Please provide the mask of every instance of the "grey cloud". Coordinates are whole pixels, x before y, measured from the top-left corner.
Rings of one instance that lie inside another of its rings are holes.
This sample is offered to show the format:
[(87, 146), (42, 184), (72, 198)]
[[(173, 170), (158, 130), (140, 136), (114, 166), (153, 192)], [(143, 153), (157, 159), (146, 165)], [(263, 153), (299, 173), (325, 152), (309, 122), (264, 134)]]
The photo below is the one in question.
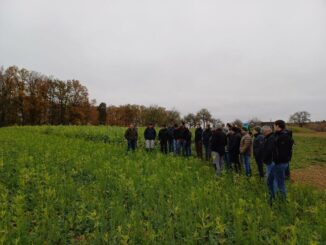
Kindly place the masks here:
[(92, 98), (112, 104), (136, 103), (149, 105), (156, 104), (170, 108), (174, 107), (184, 113), (193, 112), (203, 107), (210, 109), (214, 115), (225, 120), (240, 118), (244, 120), (256, 116), (263, 120), (282, 118), (287, 119), (290, 114), (299, 110), (309, 110), (315, 120), (325, 119), (326, 114), (323, 106), (326, 102), (326, 2), (322, 0), (265, 0), (234, 1), (222, 0), (172, 0), (157, 1), (153, 0), (72, 0), (68, 1), (32, 0), (2, 0), (0, 4), (0, 64), (6, 66), (14, 64), (63, 79), (78, 78), (88, 87)]

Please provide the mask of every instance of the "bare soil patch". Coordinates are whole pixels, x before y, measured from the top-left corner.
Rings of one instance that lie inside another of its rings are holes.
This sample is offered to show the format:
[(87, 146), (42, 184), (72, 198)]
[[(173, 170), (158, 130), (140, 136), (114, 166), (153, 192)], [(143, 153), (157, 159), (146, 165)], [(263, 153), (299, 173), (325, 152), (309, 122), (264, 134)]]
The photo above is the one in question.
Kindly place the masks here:
[(308, 185), (316, 187), (320, 189), (326, 189), (326, 166), (315, 165), (305, 168), (301, 169), (293, 170), (291, 174), (291, 180), (294, 182)]

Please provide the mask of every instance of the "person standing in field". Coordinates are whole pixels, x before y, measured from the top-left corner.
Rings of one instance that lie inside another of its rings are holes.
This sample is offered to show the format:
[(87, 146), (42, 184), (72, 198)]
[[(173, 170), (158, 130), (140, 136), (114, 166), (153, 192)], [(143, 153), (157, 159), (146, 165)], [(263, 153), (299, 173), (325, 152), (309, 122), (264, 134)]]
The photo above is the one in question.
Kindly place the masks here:
[(158, 136), (160, 143), (160, 148), (162, 153), (167, 154), (168, 150), (167, 151), (167, 146), (169, 137), (168, 130), (166, 127), (166, 125), (162, 125), (164, 126), (160, 129)]
[(228, 145), (228, 150), (229, 150), (231, 166), (234, 165), (234, 168), (236, 172), (240, 173), (241, 169), (240, 158), (240, 147), (241, 135), (240, 130), (239, 128), (234, 126), (234, 127), (231, 128)]
[[(266, 173), (267, 181), (269, 178), (270, 173), (271, 175), (271, 171), (275, 164), (273, 161), (274, 141), (274, 134), (270, 126), (264, 126), (263, 125), (262, 130), (264, 137), (264, 144), (262, 158), (263, 158), (263, 162), (266, 166)], [(270, 192), (270, 193), (277, 188), (276, 179), (274, 179), (273, 183), (273, 187), (270, 188), (268, 182), (267, 185)]]
[(147, 151), (152, 151), (154, 149), (156, 136), (156, 131), (153, 124), (151, 122), (145, 130), (144, 133), (145, 143), (145, 147)]
[(205, 159), (206, 161), (210, 161), (211, 157), (210, 141), (211, 135), (212, 137), (212, 133), (211, 129), (210, 124), (207, 124), (206, 128), (203, 133), (203, 143), (205, 150)]
[(222, 125), (217, 125), (217, 127), (212, 134), (211, 140), (211, 148), (213, 161), (213, 165), (215, 165), (215, 168), (217, 176), (220, 176), (223, 166), (224, 162), (225, 149), (227, 142), (226, 136), (224, 132), (223, 131)]
[(185, 141), (185, 146), (184, 155), (187, 157), (191, 156), (192, 152), (191, 151), (191, 144), (192, 134), (188, 127), (185, 127), (184, 133), (184, 137), (183, 137)]
[(179, 155), (185, 155), (185, 124), (183, 121), (182, 123), (179, 128), (178, 127), (175, 131), (176, 145), (176, 154)]
[(203, 130), (200, 124), (197, 124), (197, 127), (195, 131), (195, 145), (197, 157), (201, 159), (203, 158)]
[(263, 159), (264, 141), (264, 137), (261, 133), (261, 128), (258, 126), (256, 126), (253, 131), (254, 138), (253, 145), (253, 151), (256, 163), (257, 163), (258, 170), (260, 178), (264, 178)]
[(288, 167), (292, 157), (292, 151), (294, 142), (291, 134), (286, 128), (286, 123), (282, 120), (277, 120), (274, 124), (274, 128), (275, 132), (274, 135), (274, 139), (273, 154), (272, 154), (274, 165), (271, 170), (271, 172), (268, 177), (268, 184), (270, 195), (270, 203), (271, 205), (274, 198), (275, 200), (275, 194), (277, 190), (274, 187), (274, 180), (276, 180), (277, 187), (283, 199), (286, 199), (285, 172)]
[(242, 135), (242, 137), (240, 143), (240, 153), (242, 157), (246, 176), (251, 176), (251, 171), (250, 160), (252, 144), (252, 138), (248, 132), (248, 128), (243, 127), (241, 131)]
[(227, 137), (227, 144), (225, 148), (225, 153), (224, 160), (225, 158), (226, 167), (229, 171), (230, 170), (232, 169), (230, 156), (229, 149), (229, 143), (231, 134), (231, 130), (232, 126), (230, 123), (227, 123), (227, 125), (225, 129), (224, 130), (225, 133)]
[(168, 147), (169, 153), (171, 153), (175, 151), (174, 148), (175, 148), (174, 135), (174, 128), (175, 127), (171, 126), (170, 127), (169, 126), (167, 130), (168, 132)]
[(137, 143), (138, 137), (138, 132), (134, 125), (135, 124), (130, 124), (127, 130), (126, 131), (124, 136), (127, 141), (127, 151), (131, 151), (129, 150), (135, 151)]

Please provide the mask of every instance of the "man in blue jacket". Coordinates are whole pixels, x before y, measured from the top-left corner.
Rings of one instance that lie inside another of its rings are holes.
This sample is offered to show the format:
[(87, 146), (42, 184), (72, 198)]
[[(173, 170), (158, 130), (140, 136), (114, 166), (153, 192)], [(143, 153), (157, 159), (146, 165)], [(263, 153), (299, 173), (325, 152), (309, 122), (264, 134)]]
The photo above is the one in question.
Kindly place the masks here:
[(145, 143), (145, 147), (147, 151), (152, 151), (154, 149), (156, 136), (156, 131), (153, 124), (151, 122), (145, 130), (144, 133)]

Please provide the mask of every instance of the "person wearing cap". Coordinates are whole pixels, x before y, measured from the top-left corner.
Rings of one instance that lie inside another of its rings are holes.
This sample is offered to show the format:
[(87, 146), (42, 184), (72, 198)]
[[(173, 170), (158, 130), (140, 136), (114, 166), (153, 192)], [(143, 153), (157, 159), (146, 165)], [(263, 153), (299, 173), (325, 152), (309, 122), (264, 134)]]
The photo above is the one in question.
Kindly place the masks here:
[(223, 132), (223, 128), (221, 124), (218, 124), (212, 134), (211, 140), (211, 147), (213, 162), (213, 164), (215, 168), (217, 176), (220, 176), (223, 167), (224, 161), (225, 149), (227, 142), (226, 134)]
[(154, 148), (156, 136), (156, 131), (154, 127), (153, 123), (150, 123), (146, 129), (145, 129), (144, 133), (145, 143), (145, 147), (147, 151), (152, 151)]
[(203, 130), (200, 124), (197, 124), (197, 127), (195, 131), (195, 145), (197, 156), (198, 158), (202, 159), (203, 155), (203, 140), (202, 142), (203, 136)]
[(264, 137), (261, 132), (261, 127), (257, 126), (256, 126), (253, 131), (254, 138), (253, 145), (253, 151), (259, 174), (259, 175), (262, 179), (264, 176), (263, 161), (264, 143)]
[(241, 131), (242, 135), (242, 137), (240, 143), (240, 154), (241, 154), (245, 170), (245, 173), (247, 177), (251, 176), (251, 171), (250, 160), (252, 144), (252, 138), (248, 132), (248, 128), (247, 127), (243, 127)]

